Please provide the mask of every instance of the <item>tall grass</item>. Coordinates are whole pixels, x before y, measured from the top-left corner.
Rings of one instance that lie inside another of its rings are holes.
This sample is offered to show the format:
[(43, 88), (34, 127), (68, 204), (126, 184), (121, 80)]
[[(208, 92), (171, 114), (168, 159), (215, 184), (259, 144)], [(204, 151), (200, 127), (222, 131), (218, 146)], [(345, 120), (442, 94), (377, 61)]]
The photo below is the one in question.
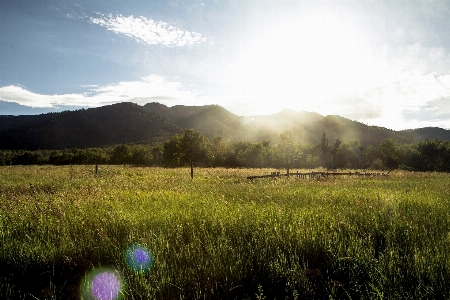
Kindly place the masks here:
[[(80, 286), (84, 276), (93, 269), (107, 267), (116, 269), (127, 287), (123, 291), (125, 299), (330, 299), (417, 299), (450, 297), (450, 178), (449, 174), (396, 172), (387, 177), (346, 177), (311, 180), (290, 178), (247, 180), (246, 175), (268, 174), (270, 170), (197, 169), (194, 181), (190, 179), (188, 169), (135, 168), (119, 166), (101, 166), (96, 177), (93, 166), (53, 167), (16, 167), (0, 167), (0, 298), (61, 299), (80, 299)], [(137, 273), (129, 270), (123, 258), (127, 248), (134, 244), (146, 245), (156, 259), (150, 271)]]

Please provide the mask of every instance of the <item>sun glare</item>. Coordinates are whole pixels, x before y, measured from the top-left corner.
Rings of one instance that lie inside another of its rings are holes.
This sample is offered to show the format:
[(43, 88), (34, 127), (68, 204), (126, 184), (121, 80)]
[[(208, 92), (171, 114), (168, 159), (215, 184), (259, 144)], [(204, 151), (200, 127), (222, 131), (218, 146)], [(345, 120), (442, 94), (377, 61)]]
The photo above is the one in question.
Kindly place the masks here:
[(247, 101), (254, 105), (246, 105), (257, 110), (254, 114), (266, 114), (276, 112), (288, 107), (298, 111), (315, 111), (321, 113), (333, 113), (333, 106), (338, 105), (338, 99), (363, 94), (370, 88), (383, 82), (384, 68), (382, 45), (375, 47), (370, 37), (374, 34), (362, 16), (344, 17), (331, 11), (326, 14), (316, 15), (307, 15), (300, 17), (273, 16), (269, 18), (255, 20), (255, 25), (242, 39), (242, 44), (235, 56), (234, 68), (230, 68), (228, 78), (241, 79), (232, 81), (240, 86), (229, 89), (235, 91), (232, 97), (239, 97), (241, 101)]

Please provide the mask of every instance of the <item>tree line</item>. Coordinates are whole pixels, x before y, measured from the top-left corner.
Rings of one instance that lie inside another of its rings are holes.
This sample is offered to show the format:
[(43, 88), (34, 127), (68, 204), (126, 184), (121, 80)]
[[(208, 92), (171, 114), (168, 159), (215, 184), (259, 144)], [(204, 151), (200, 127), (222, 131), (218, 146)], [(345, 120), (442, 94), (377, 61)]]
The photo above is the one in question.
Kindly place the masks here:
[(375, 169), (379, 170), (394, 169), (402, 169), (418, 171), (433, 171), (450, 172), (450, 141), (442, 141), (437, 139), (421, 141), (410, 144), (401, 144), (393, 139), (385, 139), (377, 146), (371, 146), (363, 147), (358, 140), (343, 142), (337, 139), (330, 142), (324, 131), (319, 143), (315, 145), (295, 142), (295, 138), (289, 130), (280, 134), (279, 142), (271, 146), (270, 141), (256, 142), (244, 141), (226, 142), (220, 135), (209, 139), (200, 133), (193, 130), (186, 130), (183, 134), (175, 135), (162, 144), (154, 146), (141, 144), (137, 145), (122, 144), (113, 147), (80, 149), (76, 148), (61, 150), (0, 150), (0, 165), (36, 165), (49, 164), (58, 165), (81, 164), (125, 164), (143, 166), (181, 167), (185, 166), (243, 168), (281, 168), (288, 169), (314, 168), (321, 167), (329, 169)]

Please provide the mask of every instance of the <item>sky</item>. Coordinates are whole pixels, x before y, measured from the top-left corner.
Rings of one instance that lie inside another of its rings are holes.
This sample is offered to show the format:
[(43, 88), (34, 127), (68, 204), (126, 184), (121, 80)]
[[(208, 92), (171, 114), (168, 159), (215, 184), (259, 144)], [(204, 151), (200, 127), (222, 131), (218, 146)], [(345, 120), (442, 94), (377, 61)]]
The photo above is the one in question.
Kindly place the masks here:
[(102, 106), (122, 102), (132, 102), (142, 105), (156, 101), (168, 106), (217, 104), (240, 116), (264, 115), (277, 113), (285, 109), (316, 112), (323, 115), (338, 115), (367, 124), (398, 130), (433, 126), (450, 129), (450, 20), (450, 0), (393, 0), (385, 1), (363, 0), (174, 0), (161, 1), (143, 0), (77, 0), (0, 0), (0, 114), (34, 113)]

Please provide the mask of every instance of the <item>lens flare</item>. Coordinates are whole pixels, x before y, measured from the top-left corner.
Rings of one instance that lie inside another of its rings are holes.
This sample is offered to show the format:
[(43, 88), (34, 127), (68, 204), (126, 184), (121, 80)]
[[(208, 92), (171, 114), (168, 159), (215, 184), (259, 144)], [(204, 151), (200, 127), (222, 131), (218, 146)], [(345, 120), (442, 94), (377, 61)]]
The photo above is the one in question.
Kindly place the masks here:
[(99, 269), (91, 272), (84, 278), (81, 289), (81, 293), (82, 299), (103, 300), (118, 300), (122, 298), (122, 291), (124, 287), (121, 281), (120, 277), (117, 272), (111, 269)]
[(151, 253), (146, 247), (139, 245), (133, 245), (126, 250), (125, 255), (125, 260), (127, 265), (130, 270), (137, 272), (146, 272), (152, 267), (154, 259)]
[(94, 297), (99, 300), (109, 300), (116, 299), (118, 295), (120, 287), (120, 283), (118, 279), (114, 274), (106, 272), (102, 272), (93, 278), (91, 288), (91, 292)]

